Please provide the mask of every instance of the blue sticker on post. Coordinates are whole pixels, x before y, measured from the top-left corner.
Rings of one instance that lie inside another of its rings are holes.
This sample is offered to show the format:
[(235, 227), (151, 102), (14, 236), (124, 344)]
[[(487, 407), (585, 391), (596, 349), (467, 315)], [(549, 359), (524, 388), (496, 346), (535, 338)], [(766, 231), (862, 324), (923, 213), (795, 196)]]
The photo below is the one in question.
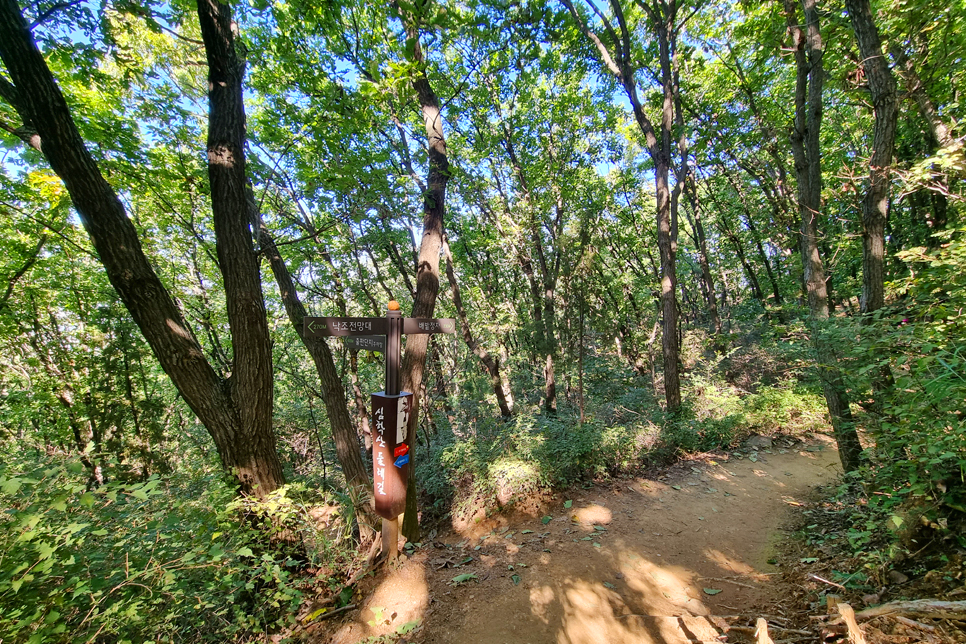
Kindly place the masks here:
[(410, 458), (408, 453), (403, 455), (402, 455), (395, 459), (394, 464), (397, 468), (401, 468), (404, 465), (408, 463)]

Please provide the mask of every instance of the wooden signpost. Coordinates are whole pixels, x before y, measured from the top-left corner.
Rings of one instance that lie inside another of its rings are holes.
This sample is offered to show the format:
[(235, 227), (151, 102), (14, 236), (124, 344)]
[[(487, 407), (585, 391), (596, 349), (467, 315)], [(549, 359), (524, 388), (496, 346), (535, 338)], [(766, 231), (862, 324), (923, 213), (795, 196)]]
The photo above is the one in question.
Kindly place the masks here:
[(396, 559), (398, 532), (398, 517), (405, 510), (406, 491), (411, 457), (410, 452), (412, 437), (408, 431), (409, 423), (413, 408), (413, 393), (400, 391), (400, 376), (399, 372), (402, 334), (455, 333), (455, 319), (403, 318), (397, 302), (391, 301), (385, 318), (367, 318), (305, 317), (304, 332), (311, 336), (347, 336), (346, 344), (351, 349), (366, 349), (384, 353), (386, 362), (385, 391), (371, 394), (373, 426), (373, 495), (376, 513), (383, 518), (382, 534), (383, 550), (389, 561)]

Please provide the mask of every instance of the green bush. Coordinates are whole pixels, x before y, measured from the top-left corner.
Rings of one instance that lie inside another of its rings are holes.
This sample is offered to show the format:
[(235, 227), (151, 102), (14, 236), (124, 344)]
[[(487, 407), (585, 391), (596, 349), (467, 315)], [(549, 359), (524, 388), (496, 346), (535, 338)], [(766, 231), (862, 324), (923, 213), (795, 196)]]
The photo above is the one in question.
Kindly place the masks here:
[[(301, 538), (308, 530), (302, 519), (304, 507), (284, 489), (260, 505), (236, 499), (234, 487), (222, 476), (208, 476), (202, 481), (175, 481), (154, 477), (136, 484), (111, 483), (87, 490), (84, 468), (78, 461), (51, 458), (40, 464), (12, 462), (13, 454), (0, 472), (0, 501), (7, 510), (0, 516), (0, 642), (28, 644), (101, 641), (128, 642), (154, 641), (163, 642), (237, 641), (284, 626), (297, 611), (303, 597), (293, 557), (332, 558), (330, 540), (318, 532), (308, 552)], [(202, 483), (205, 491), (199, 496), (189, 497), (184, 490)]]
[(612, 475), (636, 469), (648, 447), (655, 443), (657, 427), (642, 419), (632, 423), (607, 425), (592, 419), (582, 423), (568, 413), (552, 417), (532, 413), (518, 415), (508, 422), (497, 419), (482, 419), (475, 422), (473, 434), (436, 440), (427, 457), (419, 460), (419, 474), (422, 490), (442, 508), (450, 504), (457, 515), (508, 505), (539, 490), (571, 484), (584, 478)]

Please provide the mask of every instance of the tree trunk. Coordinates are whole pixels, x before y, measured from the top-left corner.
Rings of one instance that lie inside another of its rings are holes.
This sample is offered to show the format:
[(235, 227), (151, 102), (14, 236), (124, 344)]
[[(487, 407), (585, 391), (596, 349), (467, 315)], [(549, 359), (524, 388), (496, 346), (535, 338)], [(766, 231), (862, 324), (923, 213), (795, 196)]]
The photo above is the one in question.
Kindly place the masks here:
[(821, 205), (821, 165), (819, 139), (822, 115), (823, 55), (816, 0), (803, 0), (807, 35), (802, 33), (793, 0), (784, 0), (786, 19), (796, 63), (795, 119), (790, 138), (798, 184), (798, 196), (801, 219), (801, 247), (804, 276), (811, 318), (810, 335), (816, 352), (819, 374), (839, 449), (840, 458), (845, 471), (855, 470), (859, 464), (861, 448), (854, 425), (845, 388), (838, 367), (834, 350), (821, 333), (821, 328), (829, 315), (824, 269), (818, 246), (818, 221)]
[[(699, 258), (705, 301), (708, 306), (714, 332), (717, 336), (721, 334), (722, 327), (718, 309), (713, 278), (708, 257), (706, 236), (702, 222), (698, 203), (697, 188), (692, 176), (687, 179), (687, 186), (693, 217), (690, 222), (693, 230)], [(687, 216), (687, 208), (684, 212)]]
[(503, 386), (499, 365), (499, 356), (493, 357), (472, 335), (453, 265), (452, 256), (448, 245), (444, 239), (443, 250), (446, 261), (446, 273), (451, 287), (453, 300), (460, 322), (463, 338), (468, 347), (477, 356), (489, 375), (492, 388), (497, 400), (501, 415), (505, 419), (510, 418), (512, 414)]
[[(225, 469), (237, 475), (243, 493), (264, 496), (284, 482), (271, 425), (272, 383), (271, 357), (247, 208), (235, 213), (222, 211), (216, 215), (219, 233), (229, 239), (217, 238), (220, 256), (238, 252), (244, 256), (222, 265), (233, 323), (255, 325), (250, 338), (243, 337), (246, 328), (233, 329), (241, 341), (235, 345), (235, 373), (225, 381), (214, 372), (195, 336), (143, 252), (137, 233), (112, 187), (105, 180), (79, 134), (68, 107), (14, 0), (0, 0), (0, 55), (10, 75), (22, 105), (39, 133), (44, 156), (64, 183), (110, 281), (180, 394), (212, 436)], [(244, 191), (244, 157), (237, 133), (244, 134), (244, 115), (214, 113), (222, 109), (231, 110), (241, 106), (240, 66), (235, 55), (226, 7), (199, 8), (213, 73), (224, 85), (213, 91), (212, 106), (215, 129), (211, 136), (210, 162), (223, 165), (212, 176), (213, 198), (231, 198), (234, 190)]]
[(281, 298), (291, 324), (312, 358), (320, 380), (322, 395), (339, 462), (342, 467), (351, 498), (355, 507), (364, 511), (368, 507), (369, 491), (371, 487), (367, 470), (362, 460), (358, 438), (349, 414), (342, 381), (335, 367), (332, 354), (325, 339), (304, 335), (303, 321), (307, 314), (298, 294), (290, 273), (273, 239), (265, 227), (260, 226), (259, 239), (262, 252), (268, 260), (279, 288)]
[(864, 314), (874, 313), (884, 305), (885, 226), (889, 208), (891, 167), (898, 113), (896, 83), (883, 53), (869, 0), (846, 0), (845, 4), (855, 33), (872, 99), (874, 114), (873, 149), (870, 159), (869, 185), (862, 202), (863, 240), (863, 292), (860, 311)]
[[(641, 1), (658, 42), (660, 70), (663, 98), (659, 132), (645, 113), (637, 91), (635, 58), (621, 3), (617, 0), (611, 2), (617, 24), (616, 29), (607, 19), (604, 26), (611, 43), (604, 43), (579, 13), (571, 0), (562, 0), (580, 29), (596, 47), (605, 66), (621, 84), (627, 96), (639, 128), (644, 135), (647, 150), (655, 167), (658, 242), (661, 265), (662, 350), (664, 367), (665, 400), (669, 411), (676, 411), (681, 405), (677, 303), (675, 298), (677, 237), (676, 194), (672, 195), (669, 183), (672, 131), (676, 120), (683, 138), (684, 130), (680, 115), (675, 116), (675, 98), (679, 91), (677, 75), (672, 66), (672, 51), (676, 48), (678, 31), (683, 25), (677, 23), (677, 0), (649, 4)], [(683, 158), (680, 165), (686, 174), (687, 159)], [(680, 189), (682, 177), (676, 183), (676, 191)]]
[[(429, 164), (425, 191), (423, 197), (423, 234), (419, 249), (415, 295), (412, 317), (433, 317), (439, 286), (439, 262), (444, 233), (444, 218), (446, 189), (450, 174), (440, 103), (425, 73), (425, 60), (419, 38), (419, 16), (409, 15), (400, 7), (399, 11), (408, 37), (413, 41), (413, 61), (420, 64), (420, 70), (411, 81), (419, 102), (425, 126)], [(401, 365), (403, 389), (418, 394), (422, 385), (429, 335), (415, 334), (407, 337), (405, 354)], [(405, 537), (411, 541), (418, 541), (419, 537), (415, 467), (411, 465), (405, 515), (402, 530)], [(415, 435), (418, 419), (418, 396), (415, 396), (409, 430)]]
[(273, 380), (272, 346), (264, 303), (258, 257), (255, 251), (252, 212), (249, 205), (245, 155), (246, 125), (242, 86), (245, 64), (234, 43), (234, 24), (229, 6), (209, 0), (198, 0), (198, 12), (209, 70), (209, 124), (207, 144), (208, 169), (217, 253), (226, 293), (226, 303), (233, 348), (232, 374), (228, 380), (229, 390), (239, 417), (239, 432), (246, 440), (228, 443), (238, 454), (236, 466), (243, 485), (276, 487), (284, 481), (278, 458), (260, 458), (261, 453), (275, 455), (275, 438), (272, 430)]

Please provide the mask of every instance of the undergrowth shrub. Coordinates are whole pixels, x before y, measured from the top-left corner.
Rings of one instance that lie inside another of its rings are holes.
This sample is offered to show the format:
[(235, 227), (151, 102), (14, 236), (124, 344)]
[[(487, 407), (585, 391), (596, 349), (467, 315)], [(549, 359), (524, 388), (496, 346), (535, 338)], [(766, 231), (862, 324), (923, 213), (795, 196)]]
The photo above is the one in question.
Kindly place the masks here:
[(853, 398), (863, 406), (856, 419), (874, 443), (867, 451), (866, 465), (849, 480), (851, 489), (838, 492), (861, 499), (861, 518), (849, 517), (848, 543), (876, 566), (931, 547), (941, 554), (954, 547), (966, 548), (966, 436), (966, 242), (961, 231), (939, 233), (941, 244), (938, 249), (914, 248), (897, 255), (910, 268), (908, 276), (888, 285), (888, 306), (865, 319), (841, 319), (830, 325), (827, 334), (836, 344)]
[(465, 516), (479, 510), (510, 505), (540, 490), (571, 484), (584, 478), (612, 475), (636, 469), (647, 447), (653, 444), (657, 434), (657, 426), (639, 418), (634, 422), (607, 425), (592, 419), (581, 423), (569, 413), (552, 418), (537, 414), (518, 415), (508, 422), (496, 419), (478, 420), (471, 434), (436, 439), (427, 457), (420, 460), (418, 466), (422, 490), (440, 506), (451, 505), (454, 515)]
[[(52, 457), (43, 462), (19, 462), (10, 454), (0, 470), (0, 502), (6, 510), (0, 517), (0, 641), (5, 643), (110, 642), (170, 642), (239, 641), (284, 626), (296, 612), (303, 596), (292, 556), (316, 561), (329, 557), (327, 536), (315, 531), (314, 547), (278, 547), (280, 536), (305, 533), (302, 504), (285, 488), (258, 507), (236, 498), (234, 486), (221, 475), (200, 476), (205, 480), (187, 482), (153, 476), (146, 481), (132, 484), (110, 483), (88, 490), (83, 466), (77, 461)], [(203, 494), (185, 496), (185, 487), (196, 487), (203, 482)]]

